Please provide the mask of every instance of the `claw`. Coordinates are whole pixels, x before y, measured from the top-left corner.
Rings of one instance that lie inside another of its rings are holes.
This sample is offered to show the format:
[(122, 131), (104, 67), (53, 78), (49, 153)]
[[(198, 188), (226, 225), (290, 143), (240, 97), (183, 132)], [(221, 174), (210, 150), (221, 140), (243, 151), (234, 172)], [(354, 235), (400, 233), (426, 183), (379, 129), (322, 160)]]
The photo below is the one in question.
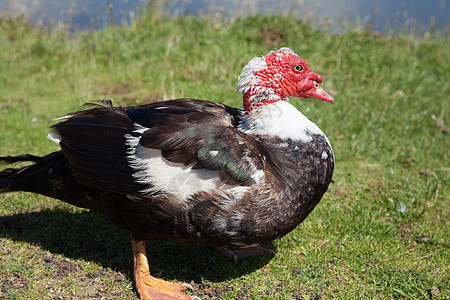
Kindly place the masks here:
[(235, 262), (239, 259), (257, 255), (268, 255), (272, 256), (277, 254), (274, 250), (270, 249), (263, 248), (262, 246), (253, 246), (251, 247), (239, 249), (231, 249), (224, 247), (217, 247), (215, 248), (224, 254)]
[(276, 251), (272, 249), (265, 249), (264, 247), (264, 251), (265, 250), (263, 254), (268, 255), (276, 256), (274, 255), (276, 255)]
[(238, 260), (238, 256), (231, 250), (225, 247), (214, 247), (223, 254), (228, 257), (234, 262), (236, 263)]
[(191, 296), (191, 300), (200, 300), (202, 299), (196, 296)]
[(193, 285), (191, 285), (187, 283), (182, 283), (181, 285), (186, 289), (188, 289), (192, 291), (194, 290), (192, 286)]

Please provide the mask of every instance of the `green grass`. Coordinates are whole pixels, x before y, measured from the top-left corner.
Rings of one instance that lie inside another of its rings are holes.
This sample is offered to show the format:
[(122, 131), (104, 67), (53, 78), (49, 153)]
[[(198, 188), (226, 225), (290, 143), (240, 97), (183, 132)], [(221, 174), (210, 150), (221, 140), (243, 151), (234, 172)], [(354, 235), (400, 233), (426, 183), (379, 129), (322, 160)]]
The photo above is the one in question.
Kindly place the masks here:
[[(99, 31), (72, 34), (37, 29), (20, 20), (0, 18), (0, 155), (11, 155), (25, 153), (43, 154), (57, 150), (57, 145), (45, 139), (52, 118), (76, 109), (88, 99), (113, 99), (115, 104), (136, 104), (182, 96), (220, 101), (232, 106), (241, 106), (241, 97), (234, 92), (240, 70), (250, 59), (282, 46), (292, 46), (324, 80), (322, 86), (335, 97), (334, 106), (317, 100), (291, 99), (297, 107), (322, 128), (332, 142), (336, 156), (334, 182), (322, 201), (305, 222), (285, 237), (272, 243), (278, 254), (272, 258), (251, 258), (235, 264), (209, 249), (189, 244), (175, 244), (162, 241), (148, 243), (151, 272), (163, 279), (198, 283), (196, 293), (204, 298), (243, 299), (446, 299), (450, 293), (449, 209), (449, 161), (450, 51), (448, 38), (383, 37), (367, 31), (350, 31), (339, 36), (313, 29), (300, 21), (284, 16), (258, 16), (215, 25), (211, 20), (190, 17), (168, 18), (149, 12), (129, 26), (111, 26)], [(104, 298), (109, 299), (136, 299), (137, 295), (133, 287), (131, 250), (127, 233), (95, 214), (42, 196), (18, 193), (0, 195), (0, 298), (13, 299), (59, 298), (68, 299)]]

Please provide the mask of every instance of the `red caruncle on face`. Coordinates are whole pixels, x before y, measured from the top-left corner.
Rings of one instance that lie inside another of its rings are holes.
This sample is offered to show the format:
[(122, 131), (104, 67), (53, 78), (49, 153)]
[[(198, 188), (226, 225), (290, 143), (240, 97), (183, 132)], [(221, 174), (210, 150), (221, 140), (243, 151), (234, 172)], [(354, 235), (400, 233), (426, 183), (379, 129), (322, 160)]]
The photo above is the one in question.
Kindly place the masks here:
[[(312, 87), (311, 79), (321, 82), (321, 76), (312, 72), (303, 59), (294, 54), (282, 52), (275, 52), (265, 58), (267, 67), (255, 73), (260, 79), (259, 85), (270, 88), (282, 98), (293, 96), (301, 97), (301, 91), (309, 89)], [(320, 81), (316, 80), (320, 77)]]
[[(333, 98), (318, 85), (323, 81), (321, 75), (315, 73), (311, 70), (303, 59), (291, 51), (280, 50), (271, 52), (265, 57), (260, 65), (252, 61), (254, 63), (253, 67), (257, 65), (260, 69), (253, 71), (255, 73), (243, 73), (247, 76), (252, 75), (251, 80), (243, 81), (250, 86), (246, 89), (241, 88), (244, 92), (244, 108), (247, 113), (255, 108), (282, 100), (288, 100), (289, 96), (305, 98), (315, 98), (330, 102), (333, 102)], [(248, 72), (247, 67), (243, 69)]]

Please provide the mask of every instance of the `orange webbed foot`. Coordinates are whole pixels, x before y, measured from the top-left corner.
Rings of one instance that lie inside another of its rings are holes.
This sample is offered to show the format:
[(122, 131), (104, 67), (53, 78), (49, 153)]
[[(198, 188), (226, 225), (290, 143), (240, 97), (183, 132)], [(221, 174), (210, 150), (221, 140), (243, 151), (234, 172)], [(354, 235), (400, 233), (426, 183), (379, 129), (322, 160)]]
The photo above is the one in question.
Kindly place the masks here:
[(145, 250), (145, 241), (137, 241), (131, 238), (134, 260), (134, 274), (136, 287), (141, 299), (146, 300), (200, 300), (200, 298), (193, 296), (189, 296), (181, 292), (182, 291), (188, 289), (194, 289), (189, 284), (183, 283), (173, 283), (158, 279), (150, 275), (148, 263)]

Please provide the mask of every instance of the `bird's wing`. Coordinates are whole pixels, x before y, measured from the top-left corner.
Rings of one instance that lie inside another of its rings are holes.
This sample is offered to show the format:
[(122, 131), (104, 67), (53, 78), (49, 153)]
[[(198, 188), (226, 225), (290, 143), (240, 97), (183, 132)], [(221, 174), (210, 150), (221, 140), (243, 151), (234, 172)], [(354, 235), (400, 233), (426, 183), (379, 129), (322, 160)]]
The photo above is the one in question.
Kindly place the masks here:
[[(159, 150), (163, 161), (168, 165), (184, 169), (188, 168), (193, 171), (188, 174), (214, 176), (224, 184), (239, 185), (251, 185), (260, 178), (264, 161), (263, 148), (257, 141), (237, 129), (237, 119), (241, 117), (240, 111), (215, 102), (185, 99), (162, 102), (158, 106), (131, 108), (126, 111), (131, 119), (141, 126), (134, 131), (140, 133), (139, 142), (139, 151), (141, 156), (150, 155), (155, 155), (155, 150)], [(151, 116), (143, 119), (139, 116)], [(148, 168), (152, 168), (149, 163)]]
[(102, 190), (126, 194), (135, 194), (141, 191), (152, 192), (166, 192), (162, 186), (169, 180), (161, 178), (172, 172), (173, 177), (182, 173), (191, 176), (200, 176), (200, 187), (204, 176), (211, 180), (233, 185), (251, 185), (261, 177), (264, 159), (264, 148), (254, 139), (236, 129), (241, 114), (240, 110), (213, 102), (189, 99), (178, 99), (134, 107), (113, 107), (110, 103), (92, 108), (78, 111), (63, 117), (65, 121), (53, 125), (54, 137), (59, 140), (60, 146), (71, 164), (74, 175), (80, 183)]
[(126, 157), (127, 149), (124, 136), (133, 129), (133, 123), (129, 118), (124, 109), (120, 107), (113, 107), (110, 101), (104, 101), (85, 105), (78, 111), (60, 117), (56, 120), (65, 120), (52, 126), (51, 139), (58, 142), (64, 154), (69, 161), (71, 170), (77, 181), (90, 187), (106, 191), (128, 194), (135, 194), (141, 187), (134, 181), (132, 176), (133, 170), (128, 164)]

